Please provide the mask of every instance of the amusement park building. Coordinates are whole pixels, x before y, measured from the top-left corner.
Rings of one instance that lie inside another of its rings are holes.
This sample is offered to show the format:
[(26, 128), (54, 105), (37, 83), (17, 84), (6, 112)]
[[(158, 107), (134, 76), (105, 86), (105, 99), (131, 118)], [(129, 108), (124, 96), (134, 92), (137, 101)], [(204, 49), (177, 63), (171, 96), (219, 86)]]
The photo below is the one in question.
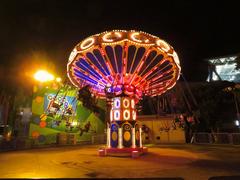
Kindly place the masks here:
[(237, 61), (236, 63), (237, 54), (233, 55), (223, 56), (212, 58), (206, 59), (206, 60), (208, 63), (208, 70), (209, 72), (207, 80), (209, 82), (220, 80), (223, 80), (238, 83), (240, 82), (240, 70), (236, 70)]

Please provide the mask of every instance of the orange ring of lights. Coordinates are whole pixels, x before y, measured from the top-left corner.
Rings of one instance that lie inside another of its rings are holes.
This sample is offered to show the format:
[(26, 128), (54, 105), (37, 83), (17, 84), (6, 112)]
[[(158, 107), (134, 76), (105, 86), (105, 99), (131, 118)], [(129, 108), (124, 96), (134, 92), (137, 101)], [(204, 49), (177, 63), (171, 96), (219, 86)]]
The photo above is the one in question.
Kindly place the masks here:
[(124, 98), (126, 99), (123, 100), (123, 104), (124, 108), (129, 108), (130, 104), (130, 103), (129, 99)]
[(86, 39), (80, 44), (81, 49), (86, 49), (90, 47), (94, 44), (94, 40), (95, 41), (93, 37), (90, 37)]
[[(124, 110), (123, 113), (124, 120), (129, 120), (130, 118), (130, 111), (128, 110)], [(126, 116), (126, 114), (127, 114), (127, 115)]]

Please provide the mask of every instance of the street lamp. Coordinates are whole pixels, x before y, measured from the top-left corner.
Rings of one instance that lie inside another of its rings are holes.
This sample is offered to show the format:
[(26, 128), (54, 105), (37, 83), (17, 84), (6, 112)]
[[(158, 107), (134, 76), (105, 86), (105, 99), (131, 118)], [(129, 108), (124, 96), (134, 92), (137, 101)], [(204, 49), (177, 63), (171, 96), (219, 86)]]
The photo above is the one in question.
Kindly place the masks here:
[(56, 80), (57, 82), (61, 82), (63, 80), (59, 77), (57, 77)]
[(51, 74), (45, 70), (38, 70), (34, 75), (34, 79), (41, 82), (46, 82), (51, 81), (55, 79), (54, 77), (55, 76)]
[(240, 124), (239, 120), (235, 120), (235, 124), (238, 128)]

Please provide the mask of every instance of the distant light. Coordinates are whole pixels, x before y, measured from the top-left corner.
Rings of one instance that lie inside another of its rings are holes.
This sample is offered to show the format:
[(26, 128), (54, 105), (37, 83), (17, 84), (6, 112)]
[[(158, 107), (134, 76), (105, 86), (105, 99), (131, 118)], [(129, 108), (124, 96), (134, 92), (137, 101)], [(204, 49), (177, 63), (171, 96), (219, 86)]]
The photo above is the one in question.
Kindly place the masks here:
[(75, 126), (78, 124), (75, 120), (73, 123), (72, 121), (72, 125)]
[(111, 93), (111, 88), (107, 88), (107, 92), (110, 93)]
[(57, 82), (61, 82), (63, 80), (59, 77), (57, 77), (56, 80)]
[(236, 126), (239, 126), (240, 122), (239, 124), (239, 120), (236, 120), (235, 123)]
[(46, 71), (44, 70), (40, 70), (38, 71), (34, 74), (34, 78), (38, 81), (43, 82), (51, 81), (54, 80), (54, 76)]

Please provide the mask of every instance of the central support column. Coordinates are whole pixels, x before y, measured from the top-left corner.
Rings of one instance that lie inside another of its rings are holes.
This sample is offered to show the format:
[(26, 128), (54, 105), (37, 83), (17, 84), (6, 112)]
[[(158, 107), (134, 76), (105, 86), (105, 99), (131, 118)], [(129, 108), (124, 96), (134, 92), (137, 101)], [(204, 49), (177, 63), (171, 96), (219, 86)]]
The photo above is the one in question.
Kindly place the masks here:
[(121, 148), (119, 149), (123, 148), (122, 139), (122, 128), (119, 128), (118, 131), (118, 148)]
[(135, 148), (136, 146), (136, 141), (135, 132), (135, 128), (132, 128), (132, 148)]
[(111, 136), (111, 130), (109, 126), (107, 129), (107, 148), (110, 148), (111, 146), (110, 142)]
[(139, 139), (140, 143), (140, 147), (142, 147), (142, 135), (141, 137), (142, 130), (143, 129), (139, 128), (140, 138), (139, 137), (140, 141)]
[(121, 97), (116, 97), (112, 98), (110, 112), (110, 124), (107, 129), (107, 142), (106, 155), (119, 156), (132, 156), (133, 158), (132, 153), (135, 156), (143, 153), (141, 133), (141, 127), (136, 120), (136, 116), (135, 101), (131, 97), (125, 96), (119, 96)]

